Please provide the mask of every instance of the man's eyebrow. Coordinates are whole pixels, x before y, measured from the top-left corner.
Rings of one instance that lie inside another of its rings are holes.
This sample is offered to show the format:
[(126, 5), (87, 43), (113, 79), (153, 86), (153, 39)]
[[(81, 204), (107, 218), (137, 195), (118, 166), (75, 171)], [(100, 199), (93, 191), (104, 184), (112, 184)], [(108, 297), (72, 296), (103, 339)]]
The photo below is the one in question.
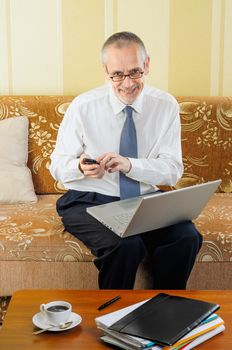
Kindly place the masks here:
[(124, 72), (122, 71), (112, 71), (114, 72), (110, 73), (111, 75), (122, 74), (123, 76)]
[(134, 68), (133, 68), (128, 72), (139, 71), (137, 70), (141, 71), (143, 69), (140, 67), (136, 67)]
[[(111, 75), (115, 75), (119, 74), (124, 75), (124, 72), (123, 71), (115, 70), (117, 71), (113, 71), (113, 72), (109, 74)], [(139, 71), (137, 70), (141, 71), (142, 70), (141, 67), (135, 67), (131, 69), (128, 71), (130, 73), (135, 71)]]

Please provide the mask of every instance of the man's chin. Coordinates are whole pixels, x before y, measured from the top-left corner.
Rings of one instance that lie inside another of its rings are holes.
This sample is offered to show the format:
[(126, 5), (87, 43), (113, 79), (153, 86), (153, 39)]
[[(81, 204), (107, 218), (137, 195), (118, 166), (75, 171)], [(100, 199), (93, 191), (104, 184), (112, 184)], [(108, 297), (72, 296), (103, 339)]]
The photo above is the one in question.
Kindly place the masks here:
[(122, 103), (123, 101), (123, 103), (128, 105), (129, 104), (133, 104), (133, 103), (137, 98), (139, 96), (135, 95), (137, 96), (132, 95), (134, 96), (126, 96), (118, 95), (118, 99), (119, 98)]

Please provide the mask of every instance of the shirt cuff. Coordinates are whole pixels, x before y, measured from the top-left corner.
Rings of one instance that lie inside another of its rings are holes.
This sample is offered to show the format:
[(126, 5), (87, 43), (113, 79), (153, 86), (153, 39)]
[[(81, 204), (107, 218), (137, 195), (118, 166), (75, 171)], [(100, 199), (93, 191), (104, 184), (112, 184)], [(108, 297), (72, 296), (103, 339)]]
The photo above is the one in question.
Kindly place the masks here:
[(79, 168), (79, 159), (73, 159), (71, 160), (70, 160), (68, 165), (68, 169), (65, 175), (66, 181), (64, 182), (68, 182), (83, 179), (85, 177), (84, 175)]
[(128, 158), (131, 164), (131, 168), (130, 168), (129, 172), (125, 173), (125, 175), (133, 179), (136, 179), (137, 174), (138, 176), (138, 171), (136, 171), (136, 168), (139, 169), (139, 162), (141, 162), (137, 159), (133, 158)]

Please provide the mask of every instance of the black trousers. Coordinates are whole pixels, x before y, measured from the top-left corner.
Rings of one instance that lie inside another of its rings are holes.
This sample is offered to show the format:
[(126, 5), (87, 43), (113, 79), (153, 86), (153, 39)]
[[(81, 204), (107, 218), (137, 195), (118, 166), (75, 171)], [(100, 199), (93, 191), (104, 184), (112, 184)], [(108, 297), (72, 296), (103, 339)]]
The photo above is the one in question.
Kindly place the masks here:
[(188, 221), (179, 224), (156, 230), (124, 238), (118, 236), (86, 212), (87, 207), (103, 204), (119, 200), (119, 198), (108, 196), (93, 192), (85, 192), (70, 190), (57, 200), (57, 209), (58, 213), (61, 217), (66, 230), (82, 241), (91, 251), (96, 258), (94, 262), (99, 272), (99, 289), (133, 289), (137, 269), (140, 263), (148, 253), (151, 264), (153, 283), (153, 289), (185, 289), (187, 281), (195, 261), (196, 256), (202, 244), (202, 237), (196, 229), (193, 223)]

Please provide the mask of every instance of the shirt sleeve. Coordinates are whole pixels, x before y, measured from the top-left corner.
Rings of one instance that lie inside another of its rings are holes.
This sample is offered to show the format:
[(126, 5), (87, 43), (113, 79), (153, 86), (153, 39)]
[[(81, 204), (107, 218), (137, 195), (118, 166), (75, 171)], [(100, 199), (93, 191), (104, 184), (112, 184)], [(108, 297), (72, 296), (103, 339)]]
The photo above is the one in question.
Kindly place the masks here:
[(78, 117), (79, 110), (75, 106), (75, 113), (74, 110), (74, 101), (69, 107), (60, 126), (57, 137), (56, 145), (54, 150), (51, 156), (51, 160), (50, 171), (53, 177), (65, 185), (65, 183), (70, 182), (84, 178), (83, 174), (79, 168), (79, 156), (83, 153), (82, 130), (81, 118)]
[(132, 165), (131, 170), (126, 175), (138, 181), (155, 186), (156, 185), (175, 185), (176, 183), (183, 173), (182, 153), (181, 146), (181, 132), (179, 112), (179, 107), (176, 103), (173, 113), (169, 116), (170, 121), (165, 123), (165, 127), (161, 128), (159, 138), (158, 147), (155, 145), (146, 159), (141, 159), (129, 158)]

